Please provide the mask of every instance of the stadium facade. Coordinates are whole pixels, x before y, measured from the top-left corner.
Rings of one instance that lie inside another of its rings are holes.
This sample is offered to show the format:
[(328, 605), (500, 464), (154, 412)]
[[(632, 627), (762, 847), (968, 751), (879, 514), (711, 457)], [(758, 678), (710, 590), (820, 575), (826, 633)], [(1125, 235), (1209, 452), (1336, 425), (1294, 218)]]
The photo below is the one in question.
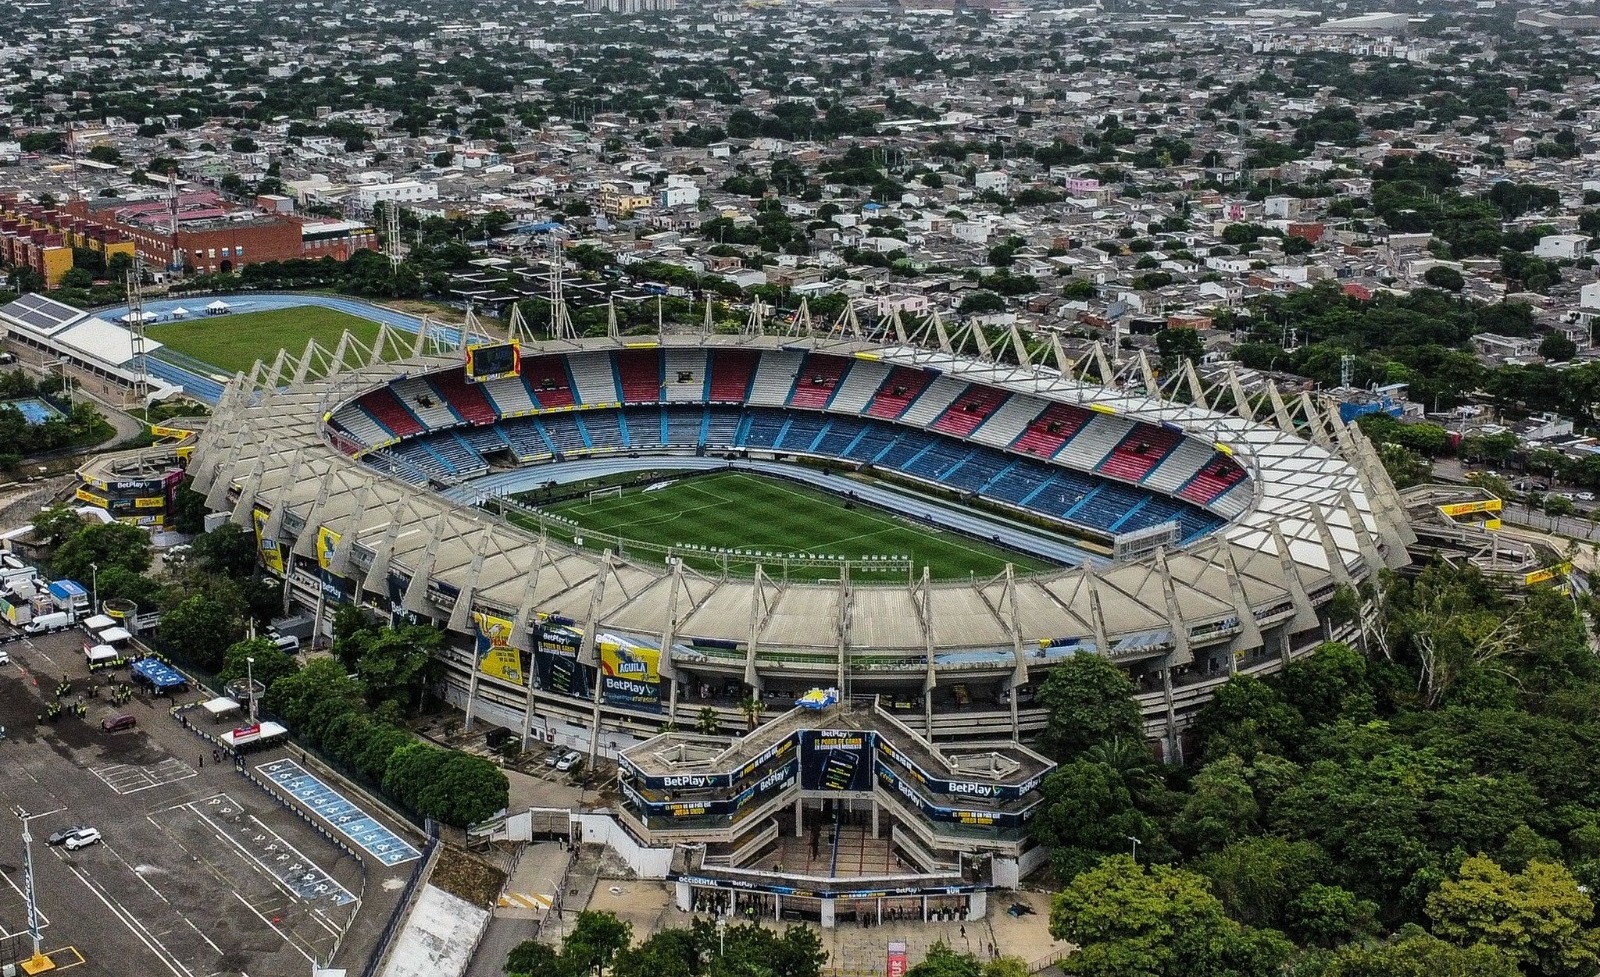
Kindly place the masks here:
[[(1028, 694), (1066, 656), (1095, 652), (1118, 662), (1136, 683), (1149, 734), (1172, 753), (1195, 710), (1233, 673), (1267, 674), (1328, 639), (1356, 636), (1365, 619), (1347, 595), (1386, 566), (1403, 565), (1411, 535), (1395, 492), (1364, 435), (1305, 393), (1287, 400), (1270, 385), (1250, 393), (1236, 374), (1208, 387), (1188, 368), (1161, 383), (1142, 358), (1109, 387), (1087, 377), (1120, 375), (1099, 348), (1075, 364), (1055, 344), (1053, 364), (1007, 363), (985, 345), (966, 353), (945, 334), (915, 342), (898, 325), (870, 338), (859, 331), (563, 340), (483, 351), (471, 376), (462, 349), (439, 350), (439, 333), (404, 336), (384, 330), (370, 349), (351, 338), (234, 379), (198, 444), (190, 468), (211, 509), (256, 532), (267, 568), (285, 578), (286, 599), (315, 613), (324, 634), (336, 605), (354, 602), (391, 617), (434, 621), (448, 629), (446, 695), (469, 715), (531, 738), (613, 756), (712, 707), (728, 729), (744, 728), (747, 694), (775, 715), (814, 687), (835, 687), (857, 702), (875, 699), (930, 742), (1028, 739), (1045, 721)], [(962, 497), (1081, 540), (1085, 559), (1051, 572), (958, 582), (864, 583), (844, 564), (826, 582), (696, 572), (682, 559), (661, 566), (576, 547), (516, 527), (480, 507), (488, 484), (532, 487), (561, 465), (601, 456), (643, 468), (672, 469), (674, 459), (756, 466), (816, 458)]]

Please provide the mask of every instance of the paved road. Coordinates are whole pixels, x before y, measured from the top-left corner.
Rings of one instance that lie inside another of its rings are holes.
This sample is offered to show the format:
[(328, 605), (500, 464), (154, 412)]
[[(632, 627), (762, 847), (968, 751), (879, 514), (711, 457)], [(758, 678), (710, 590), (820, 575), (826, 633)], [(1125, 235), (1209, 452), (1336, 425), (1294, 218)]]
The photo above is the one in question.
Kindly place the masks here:
[[(302, 975), (316, 958), (359, 968), (375, 945), (409, 865), (388, 871), (369, 859), (367, 871), (215, 756), (208, 745), (169, 716), (170, 699), (141, 696), (119, 708), (103, 697), (84, 700), (88, 714), (38, 726), (36, 717), (65, 675), (76, 695), (106, 675), (89, 676), (83, 662), (80, 633), (75, 630), (8, 645), (13, 664), (0, 667), (0, 721), (8, 730), (0, 749), (0, 801), (11, 814), (0, 814), (0, 927), (11, 934), (25, 926), (18, 808), (41, 817), (31, 823), (37, 838), (74, 823), (100, 828), (105, 842), (73, 853), (35, 841), (34, 862), (40, 908), (50, 921), (43, 938), (47, 949), (73, 946), (88, 961), (88, 973), (189, 977)], [(99, 731), (100, 719), (122, 711), (137, 717), (138, 728), (114, 735)], [(254, 763), (278, 755), (271, 752), (250, 757)]]

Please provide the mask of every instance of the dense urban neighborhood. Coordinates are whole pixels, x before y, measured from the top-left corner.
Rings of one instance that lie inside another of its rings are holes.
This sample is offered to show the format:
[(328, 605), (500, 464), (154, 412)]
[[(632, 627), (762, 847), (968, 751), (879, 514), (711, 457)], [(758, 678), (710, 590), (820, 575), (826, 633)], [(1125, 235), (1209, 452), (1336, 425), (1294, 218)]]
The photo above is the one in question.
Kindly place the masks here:
[(1348, 0), (1311, 9), (1111, 0), (1075, 7), (1024, 0), (441, 0), (428, 4), (34, 1), (7, 6), (0, 58), (0, 796), (18, 824), (0, 824), (0, 965), (12, 972), (499, 977), (1593, 977), (1600, 972), (1600, 600), (1600, 14), (1564, 0)]

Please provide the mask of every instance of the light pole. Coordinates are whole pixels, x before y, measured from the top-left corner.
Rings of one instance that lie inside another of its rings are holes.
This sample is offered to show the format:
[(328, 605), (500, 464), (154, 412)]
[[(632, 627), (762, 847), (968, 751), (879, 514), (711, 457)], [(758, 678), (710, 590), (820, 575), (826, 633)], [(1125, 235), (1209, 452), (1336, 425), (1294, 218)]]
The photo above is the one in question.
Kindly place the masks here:
[(1131, 835), (1126, 837), (1132, 844), (1132, 856), (1135, 862), (1137, 861), (1137, 854), (1139, 846), (1141, 843), (1137, 837)]
[(97, 564), (91, 562), (92, 584), (92, 600), (91, 615), (98, 613)]
[(716, 926), (719, 937), (719, 957), (723, 956), (725, 949), (725, 935), (728, 925), (726, 917), (719, 917), (717, 921)]
[(43, 815), (30, 815), (18, 809), (23, 826), (22, 839), (24, 844), (26, 872), (25, 882), (28, 917), (28, 934), (32, 942), (32, 957), (21, 964), (22, 971), (31, 975), (55, 969), (55, 963), (42, 953), (42, 934), (36, 898), (35, 879), (31, 847), (32, 837), (29, 828), (29, 819)]
[(249, 697), (250, 721), (253, 725), (256, 721), (256, 695), (253, 680), (253, 668), (254, 658), (247, 656), (247, 685)]

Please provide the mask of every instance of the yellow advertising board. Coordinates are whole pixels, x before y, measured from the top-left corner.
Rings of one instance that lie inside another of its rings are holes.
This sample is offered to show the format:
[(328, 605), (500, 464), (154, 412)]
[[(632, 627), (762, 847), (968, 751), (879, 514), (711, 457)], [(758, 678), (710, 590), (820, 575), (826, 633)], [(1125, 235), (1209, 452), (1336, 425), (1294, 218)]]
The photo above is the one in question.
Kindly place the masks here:
[(91, 505), (105, 509), (108, 505), (108, 500), (106, 497), (94, 494), (84, 487), (79, 487), (76, 492), (76, 498)]
[(134, 504), (135, 508), (164, 508), (166, 503), (165, 497), (143, 497), (134, 499)]
[(660, 680), (659, 672), (660, 650), (603, 638), (597, 641), (603, 674), (610, 676), (655, 684)]
[(510, 645), (513, 629), (513, 622), (503, 617), (474, 611), (472, 617), (476, 633), (476, 649), (479, 672), (518, 685), (525, 685), (520, 652)]
[(272, 545), (267, 545), (264, 534), (269, 515), (266, 509), (257, 508), (253, 509), (253, 522), (257, 545), (264, 565), (270, 571), (282, 577), (285, 571), (282, 547), (273, 541)]
[(1490, 512), (1498, 512), (1502, 510), (1502, 501), (1498, 499), (1490, 499), (1477, 501), (1442, 505), (1438, 508), (1445, 516), (1453, 518), (1466, 515)]
[(1547, 582), (1559, 578), (1564, 578), (1571, 570), (1572, 566), (1571, 562), (1564, 562), (1553, 566), (1544, 568), (1525, 574), (1524, 583), (1529, 586)]
[(319, 566), (325, 570), (331, 569), (335, 550), (342, 538), (340, 534), (325, 527), (319, 527), (317, 533), (317, 555)]

